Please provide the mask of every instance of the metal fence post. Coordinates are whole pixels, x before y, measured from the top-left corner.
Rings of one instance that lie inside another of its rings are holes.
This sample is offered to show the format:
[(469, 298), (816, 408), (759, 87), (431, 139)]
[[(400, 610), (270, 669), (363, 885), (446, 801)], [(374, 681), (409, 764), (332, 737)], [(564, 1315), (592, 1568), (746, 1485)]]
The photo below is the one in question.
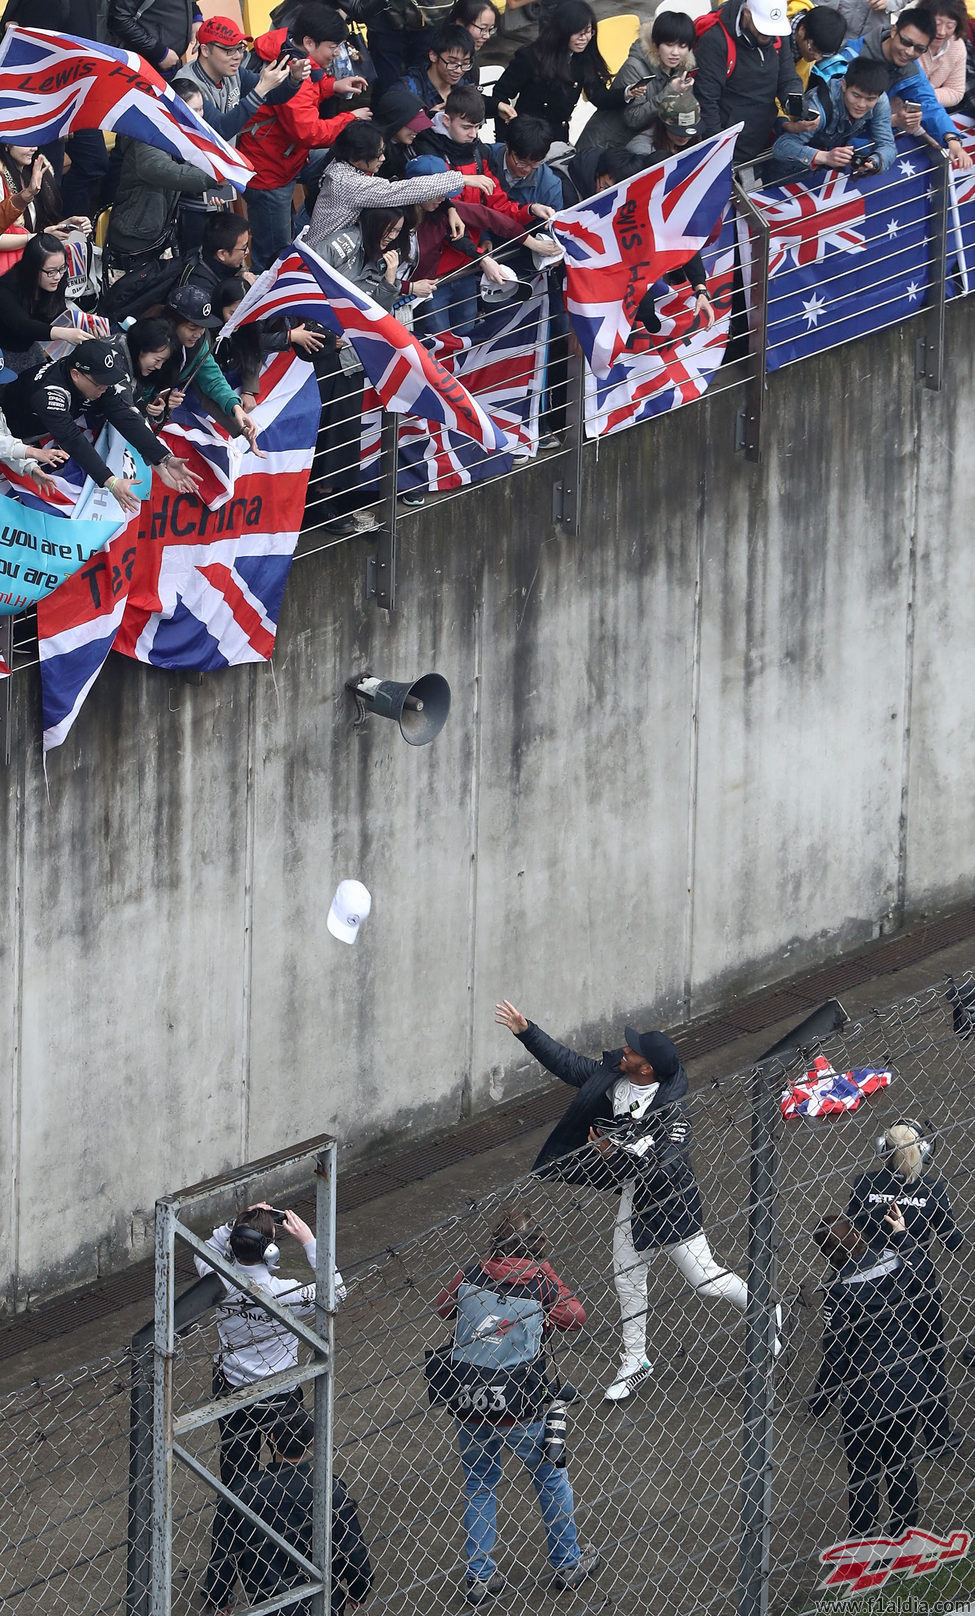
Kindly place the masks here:
[(153, 1366), (151, 1588), (150, 1605), (151, 1616), (171, 1616), (172, 1544), (173, 1402), (175, 1334), (175, 1229), (179, 1208), (173, 1200), (163, 1199), (156, 1203), (155, 1228), (155, 1293)]
[(563, 461), (563, 476), (553, 484), (553, 520), (574, 536), (579, 535), (581, 523), (581, 491), (585, 434), (585, 363), (581, 354), (576, 348), (569, 352), (567, 363), (566, 435), (565, 446), (569, 453)]
[(776, 1199), (777, 1158), (775, 1132), (777, 1109), (771, 1064), (758, 1064), (753, 1071), (750, 1153), (748, 1272), (748, 1299), (746, 1315), (744, 1405), (742, 1445), (741, 1538), (739, 1582), (739, 1616), (768, 1616), (773, 1422), (773, 1395)]
[(741, 445), (748, 460), (757, 463), (762, 459), (767, 379), (768, 290), (770, 245), (770, 226), (736, 177), (733, 181), (733, 195), (739, 219), (745, 223), (749, 239), (747, 273), (741, 250), (741, 236), (739, 231), (739, 260), (742, 265), (742, 286), (748, 322), (749, 349), (752, 362), (746, 388), (746, 399)]
[[(8, 677), (4, 679), (0, 685), (0, 757), (3, 767), (9, 767), (11, 758), (12, 690), (12, 679)], [(0, 658), (12, 672), (13, 666), (13, 630), (14, 620), (12, 616), (5, 616), (0, 619)]]
[(369, 593), (374, 596), (377, 607), (392, 611), (395, 606), (396, 584), (396, 547), (399, 414), (383, 412), (381, 428), (379, 522), (376, 553), (370, 562)]
[(926, 323), (926, 334), (917, 344), (916, 376), (930, 390), (940, 390), (943, 384), (947, 259), (947, 244), (950, 192), (950, 163), (947, 152), (930, 139), (928, 143), (936, 173), (935, 192), (932, 209), (932, 226), (935, 233), (931, 269), (931, 302)]
[(333, 1448), (333, 1384), (334, 1344), (337, 1146), (333, 1141), (319, 1157), (316, 1166), (316, 1333), (328, 1341), (328, 1356), (325, 1371), (314, 1381), (314, 1416), (315, 1430), (312, 1535), (312, 1560), (323, 1580), (323, 1590), (312, 1597), (311, 1616), (327, 1616), (331, 1608), (331, 1575)]

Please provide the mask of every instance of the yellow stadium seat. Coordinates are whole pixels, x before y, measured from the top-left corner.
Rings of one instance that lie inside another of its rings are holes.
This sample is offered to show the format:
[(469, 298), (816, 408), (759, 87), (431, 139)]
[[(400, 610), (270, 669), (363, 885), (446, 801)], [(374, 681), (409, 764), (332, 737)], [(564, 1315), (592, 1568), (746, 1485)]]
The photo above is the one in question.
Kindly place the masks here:
[(634, 13), (623, 13), (600, 19), (597, 24), (597, 43), (599, 49), (613, 77), (619, 72), (639, 32), (640, 18)]
[(242, 6), (243, 18), (243, 30), (249, 37), (256, 38), (271, 30), (270, 13), (278, 0), (243, 0)]

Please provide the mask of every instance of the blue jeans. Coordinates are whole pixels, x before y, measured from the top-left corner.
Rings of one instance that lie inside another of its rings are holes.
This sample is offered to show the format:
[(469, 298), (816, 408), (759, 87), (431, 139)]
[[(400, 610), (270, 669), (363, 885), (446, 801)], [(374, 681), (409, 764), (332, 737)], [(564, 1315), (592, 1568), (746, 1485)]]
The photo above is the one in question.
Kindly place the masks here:
[(255, 271), (264, 271), (293, 239), (291, 211), (294, 186), (293, 181), (286, 185), (270, 190), (247, 189), (245, 196), (251, 233), (251, 263)]
[(544, 1419), (532, 1423), (508, 1427), (457, 1422), (458, 1441), (465, 1482), (465, 1512), (466, 1550), (469, 1578), (487, 1581), (497, 1569), (491, 1554), (496, 1538), (497, 1488), (501, 1479), (501, 1451), (506, 1445), (523, 1461), (531, 1476), (547, 1532), (549, 1561), (557, 1571), (573, 1566), (581, 1559), (575, 1526), (573, 1496), (566, 1469), (553, 1466), (543, 1459)]
[(419, 335), (437, 335), (449, 331), (459, 336), (468, 336), (477, 319), (480, 274), (465, 274), (437, 288), (427, 303), (422, 304), (414, 324)]

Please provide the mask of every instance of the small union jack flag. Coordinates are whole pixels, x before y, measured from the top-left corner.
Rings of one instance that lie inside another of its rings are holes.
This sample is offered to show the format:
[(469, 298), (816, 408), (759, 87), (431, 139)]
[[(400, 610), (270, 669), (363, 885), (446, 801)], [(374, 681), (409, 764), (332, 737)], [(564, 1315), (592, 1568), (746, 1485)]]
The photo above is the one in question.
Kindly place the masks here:
[(828, 246), (850, 253), (865, 252), (866, 240), (863, 230), (866, 214), (864, 191), (843, 172), (830, 170), (822, 184), (790, 183), (777, 187), (773, 195), (756, 192), (751, 200), (765, 216), (771, 229), (769, 274), (774, 274), (790, 260), (798, 268), (822, 262)]

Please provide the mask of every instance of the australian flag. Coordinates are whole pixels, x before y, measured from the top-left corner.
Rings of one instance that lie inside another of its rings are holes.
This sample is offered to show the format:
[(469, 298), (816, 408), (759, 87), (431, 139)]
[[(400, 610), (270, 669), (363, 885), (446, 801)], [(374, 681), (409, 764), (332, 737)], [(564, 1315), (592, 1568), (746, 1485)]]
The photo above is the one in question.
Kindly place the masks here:
[[(767, 365), (770, 370), (894, 324), (919, 311), (930, 301), (937, 275), (938, 175), (928, 147), (913, 136), (899, 136), (897, 158), (886, 174), (855, 177), (835, 171), (764, 189), (751, 197), (771, 226)], [(968, 174), (951, 177), (947, 295), (966, 289), (967, 264), (975, 265), (975, 185)]]

